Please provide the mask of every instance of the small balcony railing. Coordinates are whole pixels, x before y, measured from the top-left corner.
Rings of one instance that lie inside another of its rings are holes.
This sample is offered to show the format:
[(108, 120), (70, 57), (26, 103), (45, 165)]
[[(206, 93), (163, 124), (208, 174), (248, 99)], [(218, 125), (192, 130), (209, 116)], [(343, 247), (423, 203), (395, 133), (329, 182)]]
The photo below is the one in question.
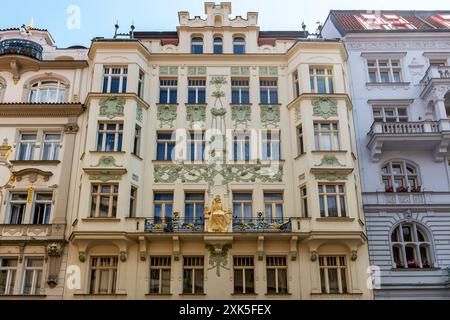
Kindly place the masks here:
[(21, 55), (30, 57), (38, 60), (42, 60), (43, 47), (37, 43), (32, 41), (20, 39), (8, 39), (0, 42), (0, 55)]
[(195, 233), (204, 231), (204, 219), (168, 218), (145, 218), (145, 225), (144, 232), (163, 233), (190, 232)]
[(439, 122), (425, 122), (374, 122), (370, 131), (369, 135), (378, 134), (391, 134), (395, 135), (412, 134), (437, 133), (440, 131), (440, 127)]
[(433, 65), (428, 68), (424, 76), (421, 81), (422, 85), (427, 86), (429, 82), (433, 79), (449, 79), (450, 81), (450, 66), (437, 66)]
[(282, 219), (272, 218), (269, 219), (261, 217), (259, 218), (235, 218), (233, 221), (233, 232), (281, 232), (292, 232), (292, 224), (291, 219), (287, 219), (283, 218)]

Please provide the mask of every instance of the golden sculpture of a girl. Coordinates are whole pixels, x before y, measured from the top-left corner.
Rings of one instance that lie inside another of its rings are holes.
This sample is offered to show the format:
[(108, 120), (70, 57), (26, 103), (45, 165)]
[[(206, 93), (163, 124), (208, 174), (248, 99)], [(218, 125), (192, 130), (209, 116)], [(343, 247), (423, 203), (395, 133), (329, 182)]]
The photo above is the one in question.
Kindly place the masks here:
[(215, 196), (213, 202), (211, 209), (207, 205), (205, 208), (205, 220), (208, 220), (208, 232), (227, 232), (232, 219), (232, 214), (231, 210), (225, 211), (222, 204), (221, 197), (219, 196)]

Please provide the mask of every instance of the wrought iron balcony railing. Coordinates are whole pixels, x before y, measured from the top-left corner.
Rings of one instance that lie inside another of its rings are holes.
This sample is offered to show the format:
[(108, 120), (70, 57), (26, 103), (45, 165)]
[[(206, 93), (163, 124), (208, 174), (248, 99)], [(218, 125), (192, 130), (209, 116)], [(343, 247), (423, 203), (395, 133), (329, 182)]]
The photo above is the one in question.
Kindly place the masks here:
[(37, 43), (32, 41), (20, 39), (8, 39), (0, 42), (0, 55), (21, 55), (26, 56), (40, 60), (42, 60), (43, 47)]
[(174, 218), (145, 218), (145, 232), (160, 232), (164, 233), (185, 232), (190, 232), (195, 233), (204, 231), (204, 219)]
[(286, 219), (284, 218), (280, 219), (274, 218), (269, 219), (261, 217), (259, 218), (235, 218), (233, 221), (233, 232), (292, 232), (292, 224), (291, 219)]

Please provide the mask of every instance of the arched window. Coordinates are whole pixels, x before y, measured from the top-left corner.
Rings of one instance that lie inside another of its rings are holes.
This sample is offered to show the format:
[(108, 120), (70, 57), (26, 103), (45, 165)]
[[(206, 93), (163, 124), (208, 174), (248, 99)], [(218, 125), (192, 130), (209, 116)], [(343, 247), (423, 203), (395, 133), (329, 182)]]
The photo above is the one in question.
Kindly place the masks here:
[(426, 233), (422, 227), (414, 223), (402, 223), (398, 226), (397, 226), (391, 235), (392, 249), (394, 263), (396, 268), (432, 268), (431, 243)]
[(64, 102), (65, 98), (65, 94), (66, 86), (63, 82), (55, 80), (42, 80), (44, 81), (39, 81), (32, 84), (30, 88), (29, 101), (31, 103), (59, 103)]
[(223, 39), (220, 37), (215, 37), (214, 40), (214, 54), (222, 54), (223, 52)]
[(191, 53), (196, 54), (203, 54), (203, 38), (201, 37), (193, 37), (192, 40)]
[(234, 54), (245, 54), (245, 39), (242, 37), (234, 37), (233, 40), (233, 50)]
[(392, 161), (385, 164), (382, 168), (382, 177), (383, 183), (387, 192), (421, 192), (421, 187), (419, 183), (418, 172), (417, 168), (413, 165), (405, 161)]

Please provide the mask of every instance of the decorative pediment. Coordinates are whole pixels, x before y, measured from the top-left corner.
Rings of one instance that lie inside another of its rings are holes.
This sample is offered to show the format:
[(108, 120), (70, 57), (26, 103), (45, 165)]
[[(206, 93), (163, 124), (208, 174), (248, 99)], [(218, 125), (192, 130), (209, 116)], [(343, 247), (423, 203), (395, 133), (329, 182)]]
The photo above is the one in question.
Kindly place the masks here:
[(43, 171), (39, 169), (33, 168), (28, 168), (19, 171), (15, 171), (14, 170), (13, 175), (18, 182), (19, 182), (24, 178), (22, 177), (28, 176), (29, 182), (33, 183), (37, 181), (38, 176), (42, 177), (44, 181), (48, 181), (53, 174), (52, 172), (48, 171)]

